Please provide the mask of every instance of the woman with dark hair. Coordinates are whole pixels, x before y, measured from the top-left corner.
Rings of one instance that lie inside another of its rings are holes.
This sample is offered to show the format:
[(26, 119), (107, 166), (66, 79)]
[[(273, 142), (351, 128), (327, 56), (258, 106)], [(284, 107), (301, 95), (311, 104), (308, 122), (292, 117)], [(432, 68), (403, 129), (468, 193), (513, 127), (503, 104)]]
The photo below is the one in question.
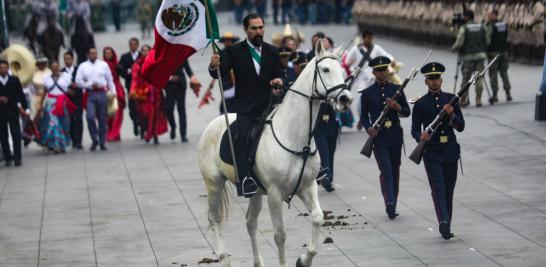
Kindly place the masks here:
[(161, 89), (153, 86), (144, 80), (140, 72), (144, 60), (151, 49), (151, 47), (147, 45), (143, 45), (141, 48), (141, 52), (139, 57), (132, 67), (132, 82), (130, 92), (130, 98), (136, 102), (137, 107), (137, 111), (141, 129), (140, 133), (142, 138), (148, 143), (153, 137), (154, 143), (159, 145), (158, 136), (167, 132), (167, 120), (162, 106), (163, 96)]
[(42, 96), (40, 105), (37, 113), (41, 113), (40, 130), (40, 138), (36, 140), (42, 146), (56, 153), (64, 153), (70, 144), (70, 114), (77, 108), (71, 101), (68, 96), (68, 89), (72, 82), (70, 75), (61, 71), (59, 64), (53, 61), (50, 65), (52, 73), (44, 77), (44, 85), (45, 89)]
[(103, 50), (103, 56), (104, 60), (108, 65), (112, 74), (113, 79), (116, 89), (117, 96), (118, 108), (114, 116), (108, 118), (108, 131), (106, 135), (106, 140), (110, 142), (119, 141), (121, 140), (121, 130), (123, 119), (123, 111), (125, 107), (125, 93), (120, 81), (119, 75), (117, 72), (116, 66), (118, 65), (117, 55), (112, 47), (105, 47)]

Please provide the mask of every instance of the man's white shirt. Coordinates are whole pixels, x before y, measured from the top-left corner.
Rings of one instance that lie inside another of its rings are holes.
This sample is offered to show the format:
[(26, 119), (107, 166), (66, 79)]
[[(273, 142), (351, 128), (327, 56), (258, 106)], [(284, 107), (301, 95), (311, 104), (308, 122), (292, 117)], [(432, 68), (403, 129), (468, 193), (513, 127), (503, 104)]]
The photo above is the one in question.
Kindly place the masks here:
[[(375, 82), (375, 78), (373, 75), (372, 70), (368, 65), (368, 60), (364, 65), (359, 75), (356, 77), (352, 87), (357, 90), (361, 90), (366, 88), (370, 86)], [(351, 71), (357, 68), (359, 64), (364, 57), (360, 51), (359, 51), (361, 46), (365, 53), (367, 53), (367, 49), (361, 45), (354, 45), (349, 51), (347, 55), (346, 62), (352, 62), (351, 66)], [(370, 60), (374, 58), (379, 56), (383, 56), (387, 57), (391, 60), (393, 60), (393, 56), (384, 50), (380, 45), (374, 44), (372, 50), (370, 54)]]
[(9, 77), (9, 75), (7, 75), (4, 77), (0, 75), (0, 83), (5, 86), (7, 84)]
[(96, 59), (94, 63), (93, 63), (88, 60), (81, 64), (78, 68), (76, 76), (76, 84), (83, 89), (92, 91), (93, 89), (92, 85), (95, 83), (100, 87), (107, 87), (112, 94), (116, 95), (116, 90), (111, 71), (107, 63), (100, 59)]
[(74, 65), (73, 65), (69, 67), (65, 66), (65, 68), (64, 72), (68, 74), (72, 77), (73, 75), (73, 73), (75, 69)]

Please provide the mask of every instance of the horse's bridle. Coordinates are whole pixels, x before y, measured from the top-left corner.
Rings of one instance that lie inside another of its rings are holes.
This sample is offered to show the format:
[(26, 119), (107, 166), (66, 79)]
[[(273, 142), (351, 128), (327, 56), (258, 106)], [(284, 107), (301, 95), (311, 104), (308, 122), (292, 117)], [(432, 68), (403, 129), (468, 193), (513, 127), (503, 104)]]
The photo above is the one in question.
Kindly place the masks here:
[[(333, 99), (337, 99), (342, 92), (349, 89), (346, 83), (339, 84), (329, 88), (325, 84), (320, 71), (318, 64), (325, 59), (330, 59), (337, 60), (337, 58), (333, 56), (325, 56), (320, 58), (316, 59), (315, 67), (312, 86), (313, 91), (311, 95), (308, 95), (288, 87), (288, 91), (290, 91), (307, 98), (309, 103), (310, 114), (309, 119), (309, 132), (307, 145), (300, 151), (292, 150), (281, 143), (274, 130), (272, 121), (275, 114), (274, 112), (271, 118), (265, 122), (270, 125), (274, 137), (277, 142), (282, 148), (290, 153), (300, 157), (303, 159), (303, 163), (296, 186), (290, 195), (285, 200), (289, 206), (293, 197), (296, 193), (300, 185), (303, 175), (308, 157), (316, 155), (317, 148), (312, 152), (310, 146), (314, 131), (313, 122), (312, 105), (314, 101), (326, 101), (330, 99), (329, 95), (336, 90), (341, 89)], [(320, 93), (317, 88), (317, 80), (320, 80), (322, 85), (326, 90), (325, 94)]]
[[(335, 56), (325, 56), (316, 60), (312, 86), (313, 91), (314, 92), (310, 95), (305, 94), (291, 88), (288, 88), (288, 90), (302, 96), (308, 98), (310, 102), (317, 100), (320, 101), (327, 101), (329, 98), (329, 94), (339, 89), (343, 89), (338, 92), (338, 94), (333, 99), (337, 99), (342, 92), (349, 89), (346, 83), (339, 84), (332, 87), (328, 89), (322, 77), (318, 64), (325, 59), (329, 59), (338, 60)], [(323, 95), (318, 91), (317, 86), (317, 76), (324, 88), (326, 88), (326, 93)]]

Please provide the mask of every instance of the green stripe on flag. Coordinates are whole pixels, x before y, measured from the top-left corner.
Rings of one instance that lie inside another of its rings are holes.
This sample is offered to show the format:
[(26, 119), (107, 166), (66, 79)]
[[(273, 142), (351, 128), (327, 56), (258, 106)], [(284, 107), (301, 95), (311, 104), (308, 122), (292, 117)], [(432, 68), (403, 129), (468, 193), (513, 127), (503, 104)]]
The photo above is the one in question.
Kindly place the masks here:
[(210, 25), (207, 27), (207, 31), (206, 33), (207, 39), (218, 39), (220, 38), (218, 22), (214, 7), (210, 0), (202, 0), (205, 2), (206, 8), (208, 14), (207, 23)]

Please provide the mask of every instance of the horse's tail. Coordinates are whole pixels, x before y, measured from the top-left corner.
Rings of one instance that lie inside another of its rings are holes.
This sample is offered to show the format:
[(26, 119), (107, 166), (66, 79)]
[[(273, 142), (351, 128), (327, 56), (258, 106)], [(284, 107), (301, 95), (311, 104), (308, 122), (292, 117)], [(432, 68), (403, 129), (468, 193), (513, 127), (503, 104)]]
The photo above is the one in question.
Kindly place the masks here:
[(219, 143), (226, 127), (222, 117), (219, 117), (211, 122), (204, 131), (198, 145), (198, 163), (204, 180), (207, 193), (209, 210), (208, 211), (208, 218), (211, 226), (214, 226), (228, 219), (228, 216), (230, 201), (229, 197), (230, 193), (230, 189), (225, 176), (220, 167), (218, 151)]

